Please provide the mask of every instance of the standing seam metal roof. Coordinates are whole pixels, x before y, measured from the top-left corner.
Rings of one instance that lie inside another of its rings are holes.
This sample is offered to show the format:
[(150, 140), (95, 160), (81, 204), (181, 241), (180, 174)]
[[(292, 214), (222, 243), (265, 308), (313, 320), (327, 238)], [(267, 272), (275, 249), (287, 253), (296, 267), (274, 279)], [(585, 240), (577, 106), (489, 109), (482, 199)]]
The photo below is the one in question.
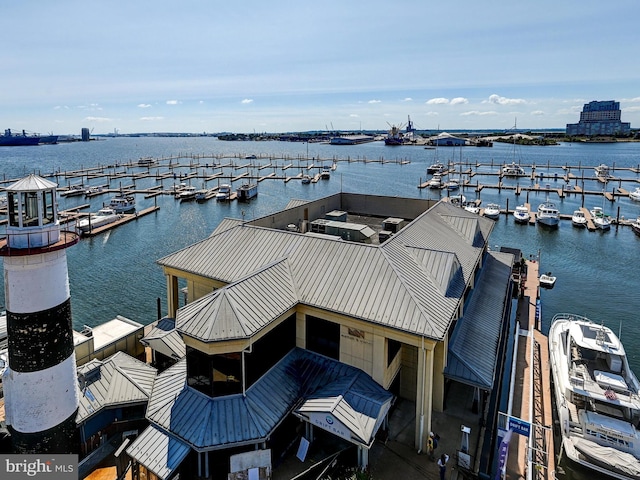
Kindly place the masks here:
[[(298, 403), (300, 399), (320, 398), (328, 395), (344, 395), (351, 411), (363, 416), (372, 415), (376, 408), (378, 413), (387, 408), (393, 396), (362, 371), (334, 360), (303, 349), (295, 348), (246, 391), (246, 396), (236, 395), (211, 398), (186, 385), (186, 362), (185, 358), (157, 376), (147, 411), (147, 419), (159, 428), (171, 433), (197, 450), (215, 449), (263, 441)], [(353, 426), (357, 433), (363, 432), (359, 426)], [(363, 438), (367, 443), (372, 439)]]
[[(441, 201), (408, 225), (383, 245), (377, 246), (330, 240), (289, 232), (245, 225), (236, 225), (160, 260), (158, 264), (230, 284), (185, 308), (178, 315), (178, 330), (206, 341), (213, 341), (251, 335), (298, 302), (439, 340), (443, 338), (456, 312), (466, 285), (470, 282), (483, 251), (484, 243), (476, 246), (478, 235), (469, 232), (481, 232), (481, 238), (487, 238), (494, 222)], [(224, 319), (212, 319), (211, 315), (223, 312), (231, 317)], [(240, 303), (245, 304), (244, 319), (239, 318)], [(221, 322), (211, 330), (211, 322)], [(199, 325), (196, 317), (207, 325)]]

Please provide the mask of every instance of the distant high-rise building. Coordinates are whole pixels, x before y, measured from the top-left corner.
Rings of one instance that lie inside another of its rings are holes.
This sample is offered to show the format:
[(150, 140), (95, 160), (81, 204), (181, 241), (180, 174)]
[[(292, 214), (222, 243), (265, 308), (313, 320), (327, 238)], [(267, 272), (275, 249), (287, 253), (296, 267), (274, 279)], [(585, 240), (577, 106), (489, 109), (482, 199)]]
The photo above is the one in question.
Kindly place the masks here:
[(585, 104), (581, 113), (579, 122), (575, 124), (566, 124), (566, 135), (605, 135), (626, 134), (630, 134), (630, 123), (621, 122), (621, 112), (619, 102), (613, 101), (594, 101)]
[(90, 130), (87, 128), (82, 128), (81, 133), (82, 142), (83, 141), (90, 141)]

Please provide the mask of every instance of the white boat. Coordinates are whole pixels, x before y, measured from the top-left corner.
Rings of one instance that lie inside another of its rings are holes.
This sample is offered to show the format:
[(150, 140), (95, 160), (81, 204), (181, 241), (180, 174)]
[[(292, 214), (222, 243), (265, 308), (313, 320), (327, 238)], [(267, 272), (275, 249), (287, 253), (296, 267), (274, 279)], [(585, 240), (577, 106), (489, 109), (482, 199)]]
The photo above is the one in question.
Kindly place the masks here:
[(466, 198), (464, 195), (460, 194), (459, 195), (455, 195), (449, 196), (449, 202), (454, 205), (460, 206), (464, 206), (466, 203)]
[(500, 211), (500, 207), (498, 204), (494, 203), (490, 203), (485, 207), (483, 215), (488, 218), (490, 218), (496, 220), (499, 218)]
[(428, 187), (432, 189), (438, 189), (442, 188), (443, 184), (442, 178), (441, 174), (437, 173), (436, 172), (428, 182)]
[(537, 222), (548, 227), (554, 228), (558, 227), (559, 223), (560, 217), (559, 211), (554, 203), (550, 201), (547, 193), (545, 202), (539, 205), (537, 211)]
[(460, 184), (459, 180), (452, 178), (451, 177), (444, 185), (444, 187), (448, 190), (452, 191), (453, 190), (457, 190), (460, 188)]
[(514, 162), (513, 161), (510, 165), (506, 165), (502, 167), (502, 175), (507, 176), (525, 176), (526, 174), (525, 170), (519, 165), (518, 165)]
[(63, 191), (59, 194), (62, 196), (74, 196), (83, 195), (85, 192), (86, 188), (82, 184), (78, 184), (76, 185), (72, 185), (65, 191)]
[(8, 199), (6, 195), (2, 195), (1, 197), (0, 195), (0, 209), (2, 209), (3, 210), (8, 208)]
[(427, 174), (442, 173), (446, 170), (446, 168), (444, 164), (439, 162), (436, 162), (428, 167), (427, 170)]
[(604, 164), (595, 167), (594, 170), (596, 176), (599, 177), (606, 179), (611, 177), (610, 171), (608, 166)]
[(302, 176), (301, 179), (302, 184), (310, 184), (311, 182), (311, 176), (306, 174)]
[(636, 235), (640, 236), (640, 218), (639, 216), (636, 220), (631, 223), (631, 226), (633, 231)]
[(539, 283), (541, 287), (546, 288), (552, 288), (555, 284), (557, 277), (552, 275), (551, 272), (547, 272), (539, 276)]
[(629, 193), (629, 198), (635, 201), (640, 201), (640, 187), (636, 187), (633, 191)]
[(190, 201), (195, 199), (196, 197), (197, 190), (195, 186), (187, 185), (189, 186), (185, 186), (179, 193), (178, 196), (179, 200), (184, 201)]
[(474, 202), (467, 202), (469, 203), (465, 203), (463, 208), (467, 211), (475, 214), (479, 214), (480, 210), (480, 207)]
[(590, 211), (591, 216), (594, 223), (597, 229), (605, 230), (609, 230), (611, 225), (611, 221), (610, 216), (606, 215), (601, 207), (593, 207)]
[(121, 215), (117, 214), (115, 210), (109, 207), (104, 207), (95, 213), (91, 213), (88, 217), (84, 218), (77, 223), (77, 228), (82, 232), (88, 232), (92, 229), (100, 227), (114, 222), (120, 219)]
[(124, 193), (119, 193), (111, 199), (108, 206), (114, 210), (117, 214), (126, 213), (130, 213), (134, 211), (136, 207), (134, 195), (128, 195)]
[(86, 196), (88, 196), (95, 195), (103, 192), (103, 187), (96, 186), (92, 186), (88, 188), (84, 192)]
[(216, 194), (216, 200), (219, 201), (227, 201), (230, 199), (231, 191), (231, 186), (228, 184), (221, 184), (219, 187), (218, 191)]
[(330, 179), (331, 171), (330, 172), (330, 167), (324, 166), (326, 167), (323, 167), (320, 174), (320, 178), (325, 180)]
[(242, 201), (246, 202), (250, 200), (258, 195), (258, 183), (245, 183), (240, 186), (237, 190), (238, 201)]
[(530, 219), (530, 215), (528, 207), (524, 205), (518, 205), (513, 212), (513, 216), (516, 223), (524, 224), (528, 223)]
[(562, 448), (567, 458), (595, 472), (594, 478), (600, 478), (605, 475), (622, 480), (640, 479), (640, 435), (638, 428), (640, 421), (640, 385), (629, 365), (622, 343), (610, 328), (594, 323), (587, 318), (579, 315), (562, 313), (554, 316), (549, 333), (549, 347), (555, 398), (562, 438)]
[(156, 160), (152, 157), (141, 157), (138, 161), (138, 166), (143, 167), (148, 167), (153, 166), (157, 164)]
[(587, 223), (587, 219), (582, 210), (578, 209), (573, 212), (572, 217), (572, 225), (576, 227), (585, 227)]

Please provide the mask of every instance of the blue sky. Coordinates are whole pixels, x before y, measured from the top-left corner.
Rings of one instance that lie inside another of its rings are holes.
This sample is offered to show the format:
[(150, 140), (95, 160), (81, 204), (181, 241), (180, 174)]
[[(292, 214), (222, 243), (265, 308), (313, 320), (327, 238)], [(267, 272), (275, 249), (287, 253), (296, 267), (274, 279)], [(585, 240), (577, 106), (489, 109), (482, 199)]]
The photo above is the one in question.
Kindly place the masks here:
[(517, 122), (518, 129), (559, 128), (578, 121), (583, 104), (593, 100), (618, 100), (623, 111), (622, 120), (640, 128), (640, 62), (638, 51), (640, 4), (637, 0), (512, 2), (491, 0), (458, 2), (353, 0), (224, 2), (176, 0), (86, 2), (77, 0), (4, 2), (0, 8), (0, 128), (77, 135), (84, 126), (97, 133), (170, 132), (277, 132), (334, 129), (338, 130), (383, 129), (406, 122), (409, 115), (419, 129), (509, 129)]

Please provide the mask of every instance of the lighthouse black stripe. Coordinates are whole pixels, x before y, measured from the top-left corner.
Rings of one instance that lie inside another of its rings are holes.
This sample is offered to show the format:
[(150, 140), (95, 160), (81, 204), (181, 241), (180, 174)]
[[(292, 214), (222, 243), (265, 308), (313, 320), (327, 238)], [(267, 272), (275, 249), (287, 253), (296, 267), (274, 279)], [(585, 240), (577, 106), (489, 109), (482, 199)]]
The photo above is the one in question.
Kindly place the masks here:
[(61, 423), (51, 428), (41, 432), (25, 433), (15, 430), (12, 426), (8, 426), (11, 436), (14, 452), (12, 453), (21, 454), (45, 453), (52, 454), (78, 454), (80, 449), (79, 431), (77, 430), (75, 419), (77, 415), (77, 409), (72, 415)]
[(7, 320), (8, 342), (9, 364), (12, 370), (25, 373), (43, 370), (59, 364), (71, 355), (74, 349), (70, 298), (53, 308), (44, 311), (22, 314), (7, 311)]

